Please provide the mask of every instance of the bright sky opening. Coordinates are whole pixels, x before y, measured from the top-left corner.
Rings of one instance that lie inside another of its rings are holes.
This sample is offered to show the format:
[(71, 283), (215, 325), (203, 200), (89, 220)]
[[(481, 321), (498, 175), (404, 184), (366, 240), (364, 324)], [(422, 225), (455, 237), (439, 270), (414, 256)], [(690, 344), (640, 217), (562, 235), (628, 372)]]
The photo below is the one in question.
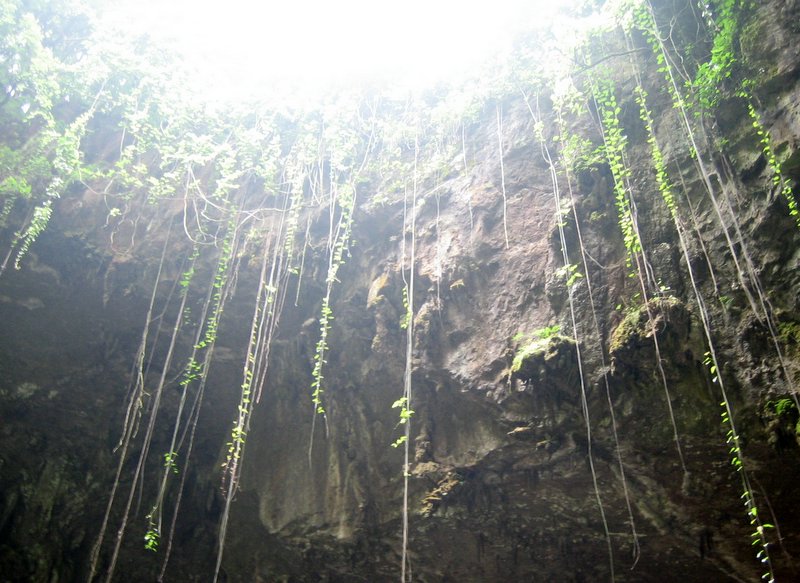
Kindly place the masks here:
[(445, 0), (406, 0), (399, 2), (372, 0), (321, 1), (317, 0), (215, 0), (121, 0), (116, 8), (105, 14), (112, 22), (137, 34), (146, 33), (161, 42), (167, 41), (185, 56), (189, 65), (207, 79), (213, 93), (228, 97), (240, 94), (257, 96), (276, 83), (283, 83), (312, 90), (366, 82), (394, 84), (416, 89), (439, 81), (462, 77), (489, 55), (505, 49), (517, 33), (553, 17), (558, 8), (559, 0), (495, 0), (488, 2)]

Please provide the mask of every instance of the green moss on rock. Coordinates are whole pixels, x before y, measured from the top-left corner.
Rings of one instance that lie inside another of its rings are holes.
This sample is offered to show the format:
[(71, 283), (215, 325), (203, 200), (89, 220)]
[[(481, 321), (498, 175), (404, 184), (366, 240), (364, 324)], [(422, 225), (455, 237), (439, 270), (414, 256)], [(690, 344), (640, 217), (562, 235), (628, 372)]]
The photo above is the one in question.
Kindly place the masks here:
[(557, 334), (544, 338), (536, 338), (519, 348), (512, 362), (511, 370), (512, 376), (526, 381), (531, 379), (542, 378), (574, 364), (576, 353), (576, 347), (573, 339)]
[(683, 303), (675, 297), (668, 296), (659, 298), (653, 298), (646, 304), (630, 310), (611, 335), (610, 351), (613, 355), (618, 354), (626, 349), (639, 345), (646, 339), (651, 338), (654, 332), (660, 334), (666, 329), (667, 325), (680, 323), (688, 326), (688, 313)]

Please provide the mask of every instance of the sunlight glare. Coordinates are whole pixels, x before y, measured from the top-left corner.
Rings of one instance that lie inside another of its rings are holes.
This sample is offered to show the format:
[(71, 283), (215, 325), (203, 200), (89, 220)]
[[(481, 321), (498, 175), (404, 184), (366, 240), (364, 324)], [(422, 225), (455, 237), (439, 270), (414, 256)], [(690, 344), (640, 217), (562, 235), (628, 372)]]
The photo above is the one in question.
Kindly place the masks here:
[(468, 2), (452, 0), (405, 0), (401, 2), (342, 0), (338, 2), (314, 0), (273, 1), (243, 0), (212, 1), (184, 0), (121, 0), (105, 16), (109, 21), (136, 34), (147, 34), (160, 42), (166, 42), (185, 55), (188, 64), (219, 93), (262, 93), (278, 82), (315, 89), (366, 82), (401, 84), (410, 87), (419, 87), (465, 74), (488, 54), (503, 50), (516, 33), (545, 19), (556, 10), (557, 1), (527, 0), (495, 0), (491, 2)]

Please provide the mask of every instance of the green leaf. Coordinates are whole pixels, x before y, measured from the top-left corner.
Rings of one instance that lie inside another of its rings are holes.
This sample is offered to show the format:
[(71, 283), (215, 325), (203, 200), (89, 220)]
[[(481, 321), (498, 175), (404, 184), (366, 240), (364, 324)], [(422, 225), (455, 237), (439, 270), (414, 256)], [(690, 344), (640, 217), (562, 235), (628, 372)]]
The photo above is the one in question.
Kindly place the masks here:
[(391, 447), (396, 448), (403, 444), (407, 441), (407, 437), (408, 436), (404, 435), (395, 440), (391, 445)]
[(404, 407), (408, 400), (407, 397), (401, 397), (401, 398), (397, 400), (392, 404), (391, 408), (395, 408)]

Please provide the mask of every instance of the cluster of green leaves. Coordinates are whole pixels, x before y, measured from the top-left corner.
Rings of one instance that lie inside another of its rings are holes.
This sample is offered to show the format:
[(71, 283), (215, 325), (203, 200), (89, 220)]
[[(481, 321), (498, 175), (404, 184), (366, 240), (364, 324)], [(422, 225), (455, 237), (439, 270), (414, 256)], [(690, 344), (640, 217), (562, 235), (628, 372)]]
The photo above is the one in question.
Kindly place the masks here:
[(736, 0), (723, 0), (716, 3), (716, 19), (707, 4), (705, 12), (708, 25), (716, 30), (713, 39), (710, 54), (710, 59), (700, 65), (689, 87), (694, 91), (700, 109), (707, 111), (713, 110), (718, 104), (723, 85), (732, 73), (733, 66), (736, 61), (734, 47), (734, 43), (738, 35), (739, 25), (735, 9), (740, 2)]
[(775, 401), (767, 401), (767, 408), (779, 417), (792, 414), (794, 412), (798, 410), (793, 400), (789, 398), (782, 398)]
[(402, 315), (400, 321), (400, 329), (406, 330), (410, 324), (413, 316), (409, 300), (408, 293), (408, 286), (404, 285), (402, 291), (402, 302), (404, 311)]
[(784, 321), (778, 323), (778, 337), (781, 342), (787, 345), (796, 345), (800, 344), (800, 323), (793, 321)]
[(182, 275), (179, 281), (179, 285), (183, 294), (187, 293), (188, 289), (195, 274), (196, 260), (198, 259), (200, 251), (198, 245), (194, 245), (193, 250), (188, 259), (189, 266)]
[(164, 454), (164, 466), (175, 475), (179, 473), (177, 462), (178, 453), (174, 451), (171, 451)]
[[(673, 31), (664, 32), (659, 30), (653, 18), (652, 9), (648, 2), (635, 1), (628, 4), (625, 11), (626, 25), (630, 28), (636, 28), (643, 32), (656, 57), (659, 71), (667, 77), (667, 86), (676, 107), (692, 107), (697, 115), (713, 111), (719, 104), (727, 89), (732, 89), (731, 79), (736, 69), (739, 36), (746, 16), (753, 3), (749, 0), (719, 0), (699, 3), (703, 19), (699, 24), (708, 32), (706, 57), (694, 67), (694, 73), (685, 72), (683, 85), (687, 98), (678, 94), (672, 84), (667, 57), (661, 49), (659, 38), (667, 38)], [(695, 62), (694, 42), (685, 47), (685, 54), (680, 57), (681, 63)]]
[[(66, 107), (75, 93), (91, 91), (90, 84), (77, 90), (71, 82), (71, 68), (54, 49), (51, 31), (43, 30), (39, 19), (18, 0), (3, 0), (0, 4), (0, 53), (3, 57), (0, 73), (0, 85), (3, 89), (0, 113), (0, 228), (14, 227), (9, 255), (14, 254), (14, 265), (17, 269), (31, 245), (47, 227), (53, 211), (53, 203), (82, 172), (87, 172), (80, 149), (80, 142), (86, 131), (88, 121), (94, 112), (91, 105), (81, 112), (80, 100), (75, 107)], [(48, 47), (48, 36), (52, 39)]]
[(693, 79), (686, 84), (693, 96), (700, 111), (712, 111), (718, 104), (728, 81), (732, 76), (737, 59), (737, 43), (747, 11), (753, 4), (751, 0), (718, 0), (714, 2), (703, 2), (703, 11), (707, 27), (712, 33), (711, 47), (708, 60), (700, 64)]
[[(246, 431), (244, 425), (238, 416), (233, 422), (233, 427), (231, 431), (230, 440), (227, 444), (228, 449), (227, 454), (226, 461), (222, 466), (229, 471), (233, 471), (234, 465), (240, 461), (241, 453), (246, 441)], [(250, 393), (249, 386), (243, 385), (243, 392), (244, 398), (249, 403)], [(238, 412), (243, 413), (241, 404)]]
[(160, 532), (151, 521), (150, 526), (146, 532), (144, 536), (144, 545), (145, 549), (153, 552), (157, 552), (159, 544), (160, 538)]
[[(414, 414), (414, 411), (408, 407), (408, 398), (404, 396), (397, 400), (392, 405), (392, 409), (400, 409), (398, 425), (406, 425)], [(396, 448), (406, 443), (409, 435), (405, 434), (395, 440), (391, 445), (392, 447)]]
[(718, 379), (717, 378), (717, 368), (712, 357), (712, 354), (708, 351), (704, 353), (704, 358), (703, 362), (707, 367), (709, 371), (712, 376), (712, 382), (716, 383)]
[(558, 324), (548, 326), (544, 327), (533, 332), (534, 336), (542, 340), (550, 338), (558, 334), (561, 330), (561, 326)]
[(580, 279), (584, 277), (582, 273), (580, 272), (578, 264), (567, 264), (557, 269), (555, 273), (556, 277), (564, 280), (567, 288), (570, 288), (577, 283)]
[(800, 414), (794, 399), (790, 398), (781, 398), (774, 401), (771, 400), (766, 403), (765, 408), (766, 412), (773, 414), (777, 417), (794, 423), (794, 427), (795, 435), (800, 437)]
[(602, 148), (597, 148), (589, 139), (583, 138), (575, 134), (570, 134), (563, 137), (559, 136), (554, 136), (554, 141), (561, 141), (561, 147), (560, 152), (565, 164), (574, 172), (576, 172), (596, 167), (603, 163), (605, 159)]
[(534, 339), (532, 338), (543, 340), (550, 338), (560, 333), (561, 327), (558, 323), (535, 330), (531, 333), (517, 332), (512, 338), (512, 342), (518, 343), (528, 339)]

